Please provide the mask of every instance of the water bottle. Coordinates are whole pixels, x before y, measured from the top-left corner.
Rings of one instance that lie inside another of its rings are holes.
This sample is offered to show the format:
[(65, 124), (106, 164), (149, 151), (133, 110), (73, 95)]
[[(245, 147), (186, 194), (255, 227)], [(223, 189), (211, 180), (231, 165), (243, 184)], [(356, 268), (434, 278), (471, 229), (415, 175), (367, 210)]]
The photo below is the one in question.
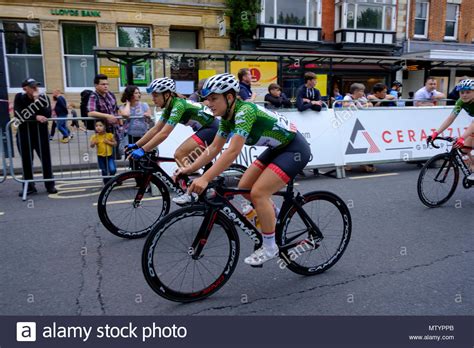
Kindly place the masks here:
[(247, 201), (247, 203), (243, 202), (245, 203), (242, 203), (241, 208), (243, 214), (259, 231), (260, 229), (260, 223), (258, 219), (256, 211)]

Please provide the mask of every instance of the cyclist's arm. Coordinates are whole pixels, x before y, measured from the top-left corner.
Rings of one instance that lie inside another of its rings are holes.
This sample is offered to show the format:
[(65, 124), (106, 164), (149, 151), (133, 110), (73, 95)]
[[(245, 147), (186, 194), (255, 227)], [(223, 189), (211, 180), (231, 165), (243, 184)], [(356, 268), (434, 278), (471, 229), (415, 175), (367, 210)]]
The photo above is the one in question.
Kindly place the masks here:
[(161, 144), (170, 135), (174, 128), (174, 126), (168, 123), (163, 126), (161, 130), (156, 134), (145, 144), (141, 146), (144, 151), (147, 152), (152, 150), (157, 146)]
[[(217, 176), (219, 175), (225, 170), (233, 163), (240, 153), (245, 143), (245, 138), (239, 135), (235, 134), (232, 138), (229, 146), (222, 154), (219, 158), (213, 165), (210, 169), (205, 172), (202, 177), (209, 181), (213, 180)], [(216, 139), (224, 139), (221, 137), (217, 136)]]
[(147, 132), (136, 144), (138, 147), (142, 147), (143, 145), (148, 143), (152, 138), (162, 130), (166, 123), (162, 120), (159, 120), (154, 127), (153, 127), (149, 130)]

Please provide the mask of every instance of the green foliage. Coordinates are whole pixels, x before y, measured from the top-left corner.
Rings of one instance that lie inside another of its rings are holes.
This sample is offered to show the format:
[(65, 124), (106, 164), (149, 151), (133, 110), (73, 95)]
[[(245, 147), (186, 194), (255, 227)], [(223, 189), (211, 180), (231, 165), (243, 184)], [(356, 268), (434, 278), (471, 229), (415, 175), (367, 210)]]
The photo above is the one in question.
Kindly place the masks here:
[(226, 0), (226, 4), (227, 10), (225, 14), (230, 18), (230, 35), (235, 39), (252, 38), (256, 31), (257, 23), (256, 16), (261, 10), (259, 0)]

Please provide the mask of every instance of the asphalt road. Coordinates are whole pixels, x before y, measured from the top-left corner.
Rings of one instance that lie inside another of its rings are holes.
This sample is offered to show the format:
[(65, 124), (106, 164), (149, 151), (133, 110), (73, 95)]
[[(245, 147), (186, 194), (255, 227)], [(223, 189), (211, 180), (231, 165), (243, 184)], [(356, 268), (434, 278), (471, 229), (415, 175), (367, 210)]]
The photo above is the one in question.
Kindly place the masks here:
[(300, 179), (297, 189), (303, 192), (314, 190), (330, 190), (341, 196), (351, 207), (353, 229), (350, 244), (340, 261), (326, 273), (311, 277), (304, 277), (280, 268), (272, 261), (260, 269), (249, 268), (242, 259), (252, 251), (247, 237), (241, 233), (242, 249), (238, 266), (230, 281), (218, 292), (204, 301), (190, 304), (176, 304), (157, 296), (147, 285), (141, 272), (141, 253), (144, 240), (123, 240), (109, 233), (100, 223), (95, 206), (100, 183), (58, 184), (61, 194), (48, 198), (42, 185), (38, 185), (40, 193), (32, 196), (25, 203), (17, 196), (20, 185), (10, 179), (0, 185), (0, 315), (254, 315), (472, 315), (474, 311), (474, 250), (473, 231), (474, 188), (468, 191), (460, 186), (452, 199), (442, 208), (428, 209), (421, 204), (416, 194), (416, 182), (419, 170), (413, 164), (379, 165), (376, 175), (355, 170), (342, 180), (324, 177)]

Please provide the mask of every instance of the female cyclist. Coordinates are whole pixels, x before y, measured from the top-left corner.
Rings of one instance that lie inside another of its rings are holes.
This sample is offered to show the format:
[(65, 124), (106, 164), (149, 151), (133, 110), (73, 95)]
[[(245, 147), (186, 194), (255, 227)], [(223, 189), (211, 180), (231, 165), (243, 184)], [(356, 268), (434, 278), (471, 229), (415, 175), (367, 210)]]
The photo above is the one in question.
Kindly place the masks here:
[(231, 132), (233, 133), (229, 146), (222, 154), (210, 169), (199, 178), (194, 180), (190, 186), (188, 192), (202, 193), (210, 181), (230, 166), (240, 153), (244, 144), (268, 147), (252, 164), (243, 175), (239, 183), (239, 188), (246, 189), (251, 189), (250, 198), (256, 210), (261, 226), (263, 241), (263, 246), (245, 259), (245, 263), (252, 265), (259, 265), (278, 256), (278, 248), (275, 241), (275, 213), (271, 195), (281, 189), (303, 169), (309, 161), (311, 154), (310, 147), (304, 138), (286, 118), (252, 103), (238, 100), (239, 83), (233, 75), (224, 73), (209, 78), (202, 89), (202, 94), (209, 102), (209, 106), (214, 114), (221, 116), (221, 120), (218, 132), (213, 142), (208, 148), (195, 162), (190, 165), (180, 169), (179, 173), (185, 174), (193, 172), (207, 163), (219, 154)]
[[(127, 145), (127, 151), (133, 150), (131, 157), (135, 159), (140, 159), (145, 153), (150, 151), (163, 142), (172, 132), (175, 126), (179, 123), (192, 127), (195, 133), (177, 148), (174, 155), (178, 167), (181, 167), (194, 160), (190, 154), (194, 154), (196, 158), (208, 144), (212, 143), (219, 127), (219, 121), (215, 119), (209, 108), (199, 103), (195, 103), (179, 97), (176, 91), (176, 85), (174, 80), (166, 77), (153, 80), (147, 90), (147, 92), (152, 94), (154, 104), (163, 110), (160, 120), (142, 137), (136, 143)], [(188, 194), (173, 199), (174, 203), (184, 204), (192, 200)]]
[[(463, 108), (467, 112), (469, 116), (474, 117), (474, 80), (470, 79), (463, 79), (456, 87), (457, 91), (459, 91), (460, 97), (457, 101), (453, 110), (448, 118), (443, 123), (427, 140), (429, 144), (441, 133), (449, 127), (454, 121)], [(472, 121), (465, 131), (462, 136), (458, 138), (454, 146), (458, 148), (467, 147), (473, 147), (474, 143), (474, 121)], [(470, 162), (471, 173), (468, 177), (468, 181), (474, 181), (474, 159), (470, 150), (468, 154)]]

